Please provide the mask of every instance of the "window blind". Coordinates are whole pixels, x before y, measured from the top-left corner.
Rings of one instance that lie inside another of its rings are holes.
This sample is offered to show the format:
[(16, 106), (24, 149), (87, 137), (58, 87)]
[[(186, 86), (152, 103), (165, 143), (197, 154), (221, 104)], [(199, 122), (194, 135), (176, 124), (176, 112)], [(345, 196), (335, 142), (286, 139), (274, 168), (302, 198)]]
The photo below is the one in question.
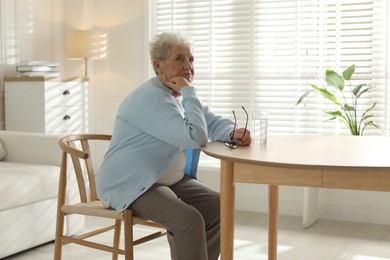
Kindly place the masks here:
[(367, 128), (365, 134), (389, 134), (390, 125), (389, 54), (389, 5), (386, 0), (211, 0), (150, 0), (151, 37), (163, 31), (182, 31), (192, 35), (195, 43), (195, 79), (193, 83), (203, 103), (211, 107), (213, 111), (226, 117), (233, 118), (231, 110), (235, 110), (240, 128), (245, 124), (245, 115), (241, 108), (242, 105), (249, 111), (256, 108), (269, 110), (269, 134), (332, 134), (349, 133), (346, 126), (335, 120), (328, 121), (322, 110), (334, 110), (333, 106), (319, 95), (313, 95), (306, 99), (305, 105), (294, 105), (310, 83), (323, 83), (326, 68), (331, 68), (340, 73), (354, 63), (357, 68), (352, 79), (353, 86), (362, 83), (376, 86), (371, 92), (365, 93), (360, 100), (360, 113), (371, 105), (374, 101), (378, 102), (373, 112), (377, 116), (376, 120), (383, 128), (383, 133), (373, 128)]

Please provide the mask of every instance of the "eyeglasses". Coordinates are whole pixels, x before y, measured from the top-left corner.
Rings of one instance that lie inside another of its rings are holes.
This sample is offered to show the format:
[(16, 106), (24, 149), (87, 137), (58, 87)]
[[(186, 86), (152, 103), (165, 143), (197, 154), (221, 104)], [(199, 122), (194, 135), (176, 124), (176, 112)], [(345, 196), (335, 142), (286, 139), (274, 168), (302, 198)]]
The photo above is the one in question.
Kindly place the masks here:
[[(238, 147), (238, 143), (234, 138), (234, 132), (236, 131), (237, 125), (237, 121), (234, 109), (233, 111), (234, 121), (234, 128), (232, 132), (230, 134), (230, 142), (226, 142), (225, 145), (230, 148), (232, 149), (236, 149)], [(244, 111), (246, 115), (246, 121), (244, 131), (242, 136), (240, 140), (245, 136), (247, 130), (248, 118), (248, 114), (243, 105), (242, 108)]]

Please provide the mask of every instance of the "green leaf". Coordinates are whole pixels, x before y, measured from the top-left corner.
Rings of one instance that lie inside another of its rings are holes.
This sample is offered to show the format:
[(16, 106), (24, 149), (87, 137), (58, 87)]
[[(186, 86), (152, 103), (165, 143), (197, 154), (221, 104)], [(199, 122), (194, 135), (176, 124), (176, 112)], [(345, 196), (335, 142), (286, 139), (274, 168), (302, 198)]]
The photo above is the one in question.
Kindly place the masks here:
[(369, 119), (367, 118), (371, 118), (375, 116), (373, 115), (366, 115), (362, 117), (361, 120), (363, 121)]
[(360, 133), (360, 135), (363, 135), (364, 131), (365, 130), (367, 126), (372, 126), (380, 130), (381, 132), (382, 130), (382, 128), (374, 121), (368, 121), (370, 122), (365, 122), (363, 127)]
[(307, 95), (314, 91), (313, 89), (309, 89), (304, 92), (304, 93), (299, 99), (295, 105), (296, 105), (300, 104)]
[(372, 86), (368, 87), (362, 90), (358, 93), (357, 93), (356, 97), (357, 99), (360, 98), (361, 95), (371, 89), (375, 87), (376, 86)]
[(344, 111), (355, 111), (355, 107), (351, 106), (347, 104), (343, 104), (345, 105), (342, 107)]
[(323, 113), (328, 114), (326, 115), (332, 116), (328, 119), (324, 121), (329, 121), (333, 120), (337, 118), (339, 118), (340, 122), (344, 123), (344, 125), (347, 121), (345, 117), (343, 116), (342, 112), (337, 110), (335, 111), (329, 111), (323, 110)]
[(331, 101), (335, 104), (339, 106), (341, 106), (340, 102), (337, 99), (333, 94), (326, 89), (324, 88), (317, 87), (316, 85), (312, 84), (311, 83), (311, 87), (314, 88), (317, 92), (321, 94), (329, 100)]
[(365, 84), (360, 84), (358, 85), (354, 88), (352, 92), (353, 92), (354, 96), (358, 96), (357, 95), (362, 87), (367, 85)]
[(339, 117), (343, 116), (342, 115), (342, 112), (338, 111), (339, 110), (333, 111), (324, 111), (326, 110), (322, 111), (326, 114), (327, 114), (333, 117), (332, 119)]
[(341, 76), (336, 72), (330, 69), (327, 69), (326, 72), (325, 79), (327, 83), (329, 86), (333, 86), (337, 88), (341, 91), (343, 91), (344, 85), (344, 80), (342, 76)]
[(375, 102), (363, 113), (362, 117), (363, 117), (376, 106), (377, 102)]
[(378, 125), (375, 121), (371, 121), (370, 120), (369, 125), (373, 126), (378, 129), (382, 131), (382, 129), (380, 125)]
[(342, 74), (344, 79), (346, 80), (350, 80), (355, 70), (355, 66), (354, 64), (352, 65), (345, 70)]

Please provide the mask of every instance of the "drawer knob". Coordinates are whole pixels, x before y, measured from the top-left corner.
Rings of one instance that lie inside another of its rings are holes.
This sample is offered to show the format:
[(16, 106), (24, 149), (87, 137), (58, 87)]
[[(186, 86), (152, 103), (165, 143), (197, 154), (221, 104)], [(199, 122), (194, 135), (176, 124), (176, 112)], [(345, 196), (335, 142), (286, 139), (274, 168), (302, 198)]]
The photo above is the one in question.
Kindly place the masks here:
[(63, 93), (63, 95), (70, 95), (70, 92), (67, 90), (66, 89)]
[(72, 118), (68, 115), (65, 115), (63, 118), (63, 120), (70, 120)]

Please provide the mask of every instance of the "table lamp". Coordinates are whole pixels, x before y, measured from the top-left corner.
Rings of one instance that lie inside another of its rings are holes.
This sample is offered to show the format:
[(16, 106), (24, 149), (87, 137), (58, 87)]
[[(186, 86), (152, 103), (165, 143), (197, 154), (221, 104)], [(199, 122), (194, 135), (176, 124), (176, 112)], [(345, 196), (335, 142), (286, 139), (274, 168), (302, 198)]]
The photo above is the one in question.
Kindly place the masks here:
[(66, 59), (83, 59), (85, 64), (85, 78), (88, 78), (88, 63), (87, 65), (89, 59), (102, 60), (106, 60), (107, 50), (106, 46), (107, 44), (107, 34), (106, 32), (86, 30), (75, 30), (67, 32), (66, 41)]

